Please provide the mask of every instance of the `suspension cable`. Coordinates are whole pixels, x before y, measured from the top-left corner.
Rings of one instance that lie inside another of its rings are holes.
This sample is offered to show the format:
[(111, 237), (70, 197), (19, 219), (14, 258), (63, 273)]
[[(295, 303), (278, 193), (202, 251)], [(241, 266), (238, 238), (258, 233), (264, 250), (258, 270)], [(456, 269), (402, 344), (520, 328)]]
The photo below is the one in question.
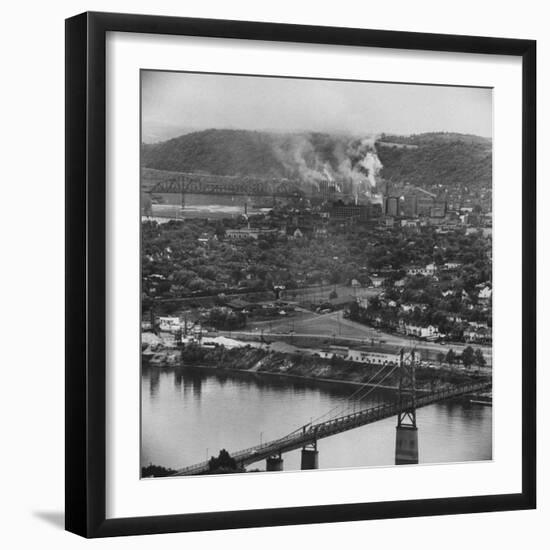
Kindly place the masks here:
[[(361, 400), (368, 396), (374, 390), (379, 388), (383, 381), (387, 379), (397, 368), (401, 366), (399, 362), (379, 381), (375, 384), (371, 385), (372, 381), (389, 365), (384, 365), (372, 376), (355, 391), (350, 396), (346, 398), (346, 402)], [(291, 435), (299, 431), (303, 430), (306, 426), (310, 426), (329, 415), (335, 411), (342, 409), (342, 413), (351, 408), (350, 405), (346, 405), (338, 404), (325, 413), (309, 421), (310, 422), (303, 425), (288, 434)], [(412, 355), (414, 348), (406, 354), (408, 355), (403, 357), (403, 361), (409, 359)], [(368, 389), (367, 393), (360, 397), (357, 395), (365, 390)], [(329, 419), (335, 418), (337, 416), (334, 416)]]
[[(355, 397), (353, 405), (355, 404), (355, 401), (359, 401), (365, 399), (371, 393), (375, 390), (379, 388), (384, 381), (399, 367), (399, 365), (395, 365), (389, 372), (384, 375), (384, 377), (375, 384), (367, 388), (363, 388), (363, 390), (367, 389), (367, 392), (363, 395)], [(347, 411), (351, 411), (351, 403), (347, 407), (342, 410), (339, 416), (343, 416)], [(335, 416), (330, 419), (337, 418)]]
[[(355, 401), (363, 399), (382, 384), (382, 382), (390, 376), (401, 364), (396, 364), (394, 368), (379, 381), (374, 385), (369, 388), (368, 386), (370, 383), (381, 371), (379, 371), (365, 383), (364, 382), (363, 386), (347, 398), (347, 402), (354, 398), (354, 402)], [(413, 356), (414, 347), (407, 355), (403, 357), (403, 361), (407, 360)], [(365, 390), (365, 389), (369, 389), (365, 395), (359, 397), (357, 394)], [(331, 411), (338, 408), (341, 408), (341, 404), (331, 409)], [(327, 415), (325, 414), (318, 418), (317, 420)], [(383, 370), (387, 365), (386, 365), (380, 370)]]

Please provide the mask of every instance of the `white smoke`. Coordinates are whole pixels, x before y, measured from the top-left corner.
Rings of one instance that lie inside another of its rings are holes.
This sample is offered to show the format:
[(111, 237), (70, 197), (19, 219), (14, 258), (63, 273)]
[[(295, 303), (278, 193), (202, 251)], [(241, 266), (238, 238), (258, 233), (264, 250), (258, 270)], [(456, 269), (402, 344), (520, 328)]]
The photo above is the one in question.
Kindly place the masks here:
[(313, 146), (309, 139), (304, 135), (292, 135), (286, 139), (281, 143), (275, 143), (274, 152), (292, 177), (298, 177), (303, 181), (309, 184), (319, 191), (319, 181), (323, 180), (324, 176), (321, 170), (322, 163), (318, 160), (317, 155)]
[(382, 202), (382, 198), (377, 189), (377, 178), (383, 166), (377, 154), (375, 145), (376, 141), (376, 135), (371, 135), (350, 143), (347, 150), (347, 160), (343, 164), (343, 169), (346, 170), (354, 183), (354, 191), (356, 195), (364, 195), (368, 197), (371, 202)]
[(360, 161), (360, 165), (367, 171), (367, 177), (370, 184), (373, 189), (375, 189), (377, 185), (377, 176), (383, 167), (383, 166), (377, 155), (377, 153), (369, 151), (366, 155), (364, 159)]
[(325, 175), (329, 182), (333, 184), (337, 192), (342, 192), (342, 188), (341, 186), (332, 174), (331, 171), (330, 167), (327, 162), (323, 167), (323, 174)]
[(346, 181), (351, 184), (351, 191), (357, 202), (358, 196), (365, 196), (372, 202), (381, 202), (381, 197), (377, 188), (377, 179), (383, 166), (377, 154), (375, 146), (377, 135), (370, 135), (356, 140), (337, 139), (332, 143), (331, 160), (327, 162), (326, 153), (322, 159), (320, 153), (312, 143), (309, 134), (294, 134), (275, 144), (274, 150), (277, 156), (283, 163), (289, 174), (293, 174), (314, 187), (318, 190), (320, 181), (327, 180), (334, 186), (338, 192), (342, 192), (342, 183)]

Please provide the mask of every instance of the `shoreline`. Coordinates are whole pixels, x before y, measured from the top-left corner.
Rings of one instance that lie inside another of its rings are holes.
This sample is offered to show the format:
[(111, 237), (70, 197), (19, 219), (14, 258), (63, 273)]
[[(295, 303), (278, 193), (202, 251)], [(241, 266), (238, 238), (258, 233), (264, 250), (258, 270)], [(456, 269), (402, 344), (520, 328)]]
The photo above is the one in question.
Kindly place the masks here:
[[(177, 366), (169, 365), (161, 367), (147, 367), (150, 368), (182, 368), (197, 369), (222, 372), (225, 373), (238, 373), (252, 375), (265, 375), (296, 380), (328, 384), (335, 385), (333, 384), (361, 387), (359, 386), (374, 387), (385, 390), (392, 391), (398, 391), (398, 386), (381, 385), (370, 383), (364, 383), (356, 381), (316, 377), (276, 372), (260, 371), (254, 371), (247, 369), (241, 369), (227, 368), (210, 365), (200, 364), (186, 364)], [(418, 388), (416, 392), (429, 393), (430, 389)]]

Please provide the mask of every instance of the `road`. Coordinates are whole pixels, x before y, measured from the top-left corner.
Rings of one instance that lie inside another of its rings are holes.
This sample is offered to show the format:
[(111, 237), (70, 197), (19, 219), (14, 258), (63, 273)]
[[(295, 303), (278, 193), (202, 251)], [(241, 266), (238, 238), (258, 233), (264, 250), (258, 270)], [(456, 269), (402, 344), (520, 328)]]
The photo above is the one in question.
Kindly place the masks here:
[[(434, 356), (440, 352), (446, 353), (450, 348), (456, 352), (461, 353), (469, 344), (455, 342), (442, 345), (434, 342), (429, 342), (399, 335), (383, 332), (357, 322), (344, 318), (341, 311), (322, 314), (315, 313), (302, 309), (299, 316), (271, 321), (264, 321), (249, 323), (252, 330), (231, 332), (232, 336), (258, 336), (261, 330), (265, 338), (291, 334), (296, 337), (323, 338), (321, 339), (334, 338), (354, 344), (362, 344), (381, 343), (392, 346), (409, 348), (414, 345), (417, 349), (429, 352)], [(488, 366), (492, 364), (492, 350), (490, 346), (475, 345), (474, 347), (481, 349), (487, 361)]]

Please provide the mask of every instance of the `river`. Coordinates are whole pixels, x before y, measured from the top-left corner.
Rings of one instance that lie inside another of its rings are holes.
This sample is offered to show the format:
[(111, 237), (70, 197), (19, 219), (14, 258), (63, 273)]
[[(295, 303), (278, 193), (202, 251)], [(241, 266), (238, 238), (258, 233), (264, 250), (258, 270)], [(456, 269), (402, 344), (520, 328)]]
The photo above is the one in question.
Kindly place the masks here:
[(211, 195), (187, 193), (184, 200), (185, 206), (181, 210), (181, 194), (156, 194), (163, 202), (152, 204), (152, 215), (167, 219), (209, 218), (213, 219), (233, 217), (245, 214), (252, 215), (270, 210), (273, 206), (273, 199), (269, 197), (256, 197), (225, 195)]
[[(240, 373), (221, 374), (208, 369), (192, 368), (161, 369), (152, 367), (142, 369), (142, 439), (141, 462), (144, 467), (150, 463), (176, 469), (203, 461), (223, 448), (232, 452), (280, 437), (332, 409), (348, 405), (348, 397), (357, 389), (352, 386), (295, 380), (262, 374)], [(454, 400), (421, 408), (417, 412), (420, 463), (456, 462), (492, 459), (492, 408)], [(381, 421), (318, 441), (319, 468), (334, 468), (389, 465), (394, 464), (396, 418)], [(388, 390), (373, 390), (362, 403), (354, 402), (357, 408), (392, 398), (394, 393)], [(285, 471), (300, 469), (300, 452), (294, 451), (283, 455)], [(248, 468), (265, 469), (265, 462), (260, 462)]]

